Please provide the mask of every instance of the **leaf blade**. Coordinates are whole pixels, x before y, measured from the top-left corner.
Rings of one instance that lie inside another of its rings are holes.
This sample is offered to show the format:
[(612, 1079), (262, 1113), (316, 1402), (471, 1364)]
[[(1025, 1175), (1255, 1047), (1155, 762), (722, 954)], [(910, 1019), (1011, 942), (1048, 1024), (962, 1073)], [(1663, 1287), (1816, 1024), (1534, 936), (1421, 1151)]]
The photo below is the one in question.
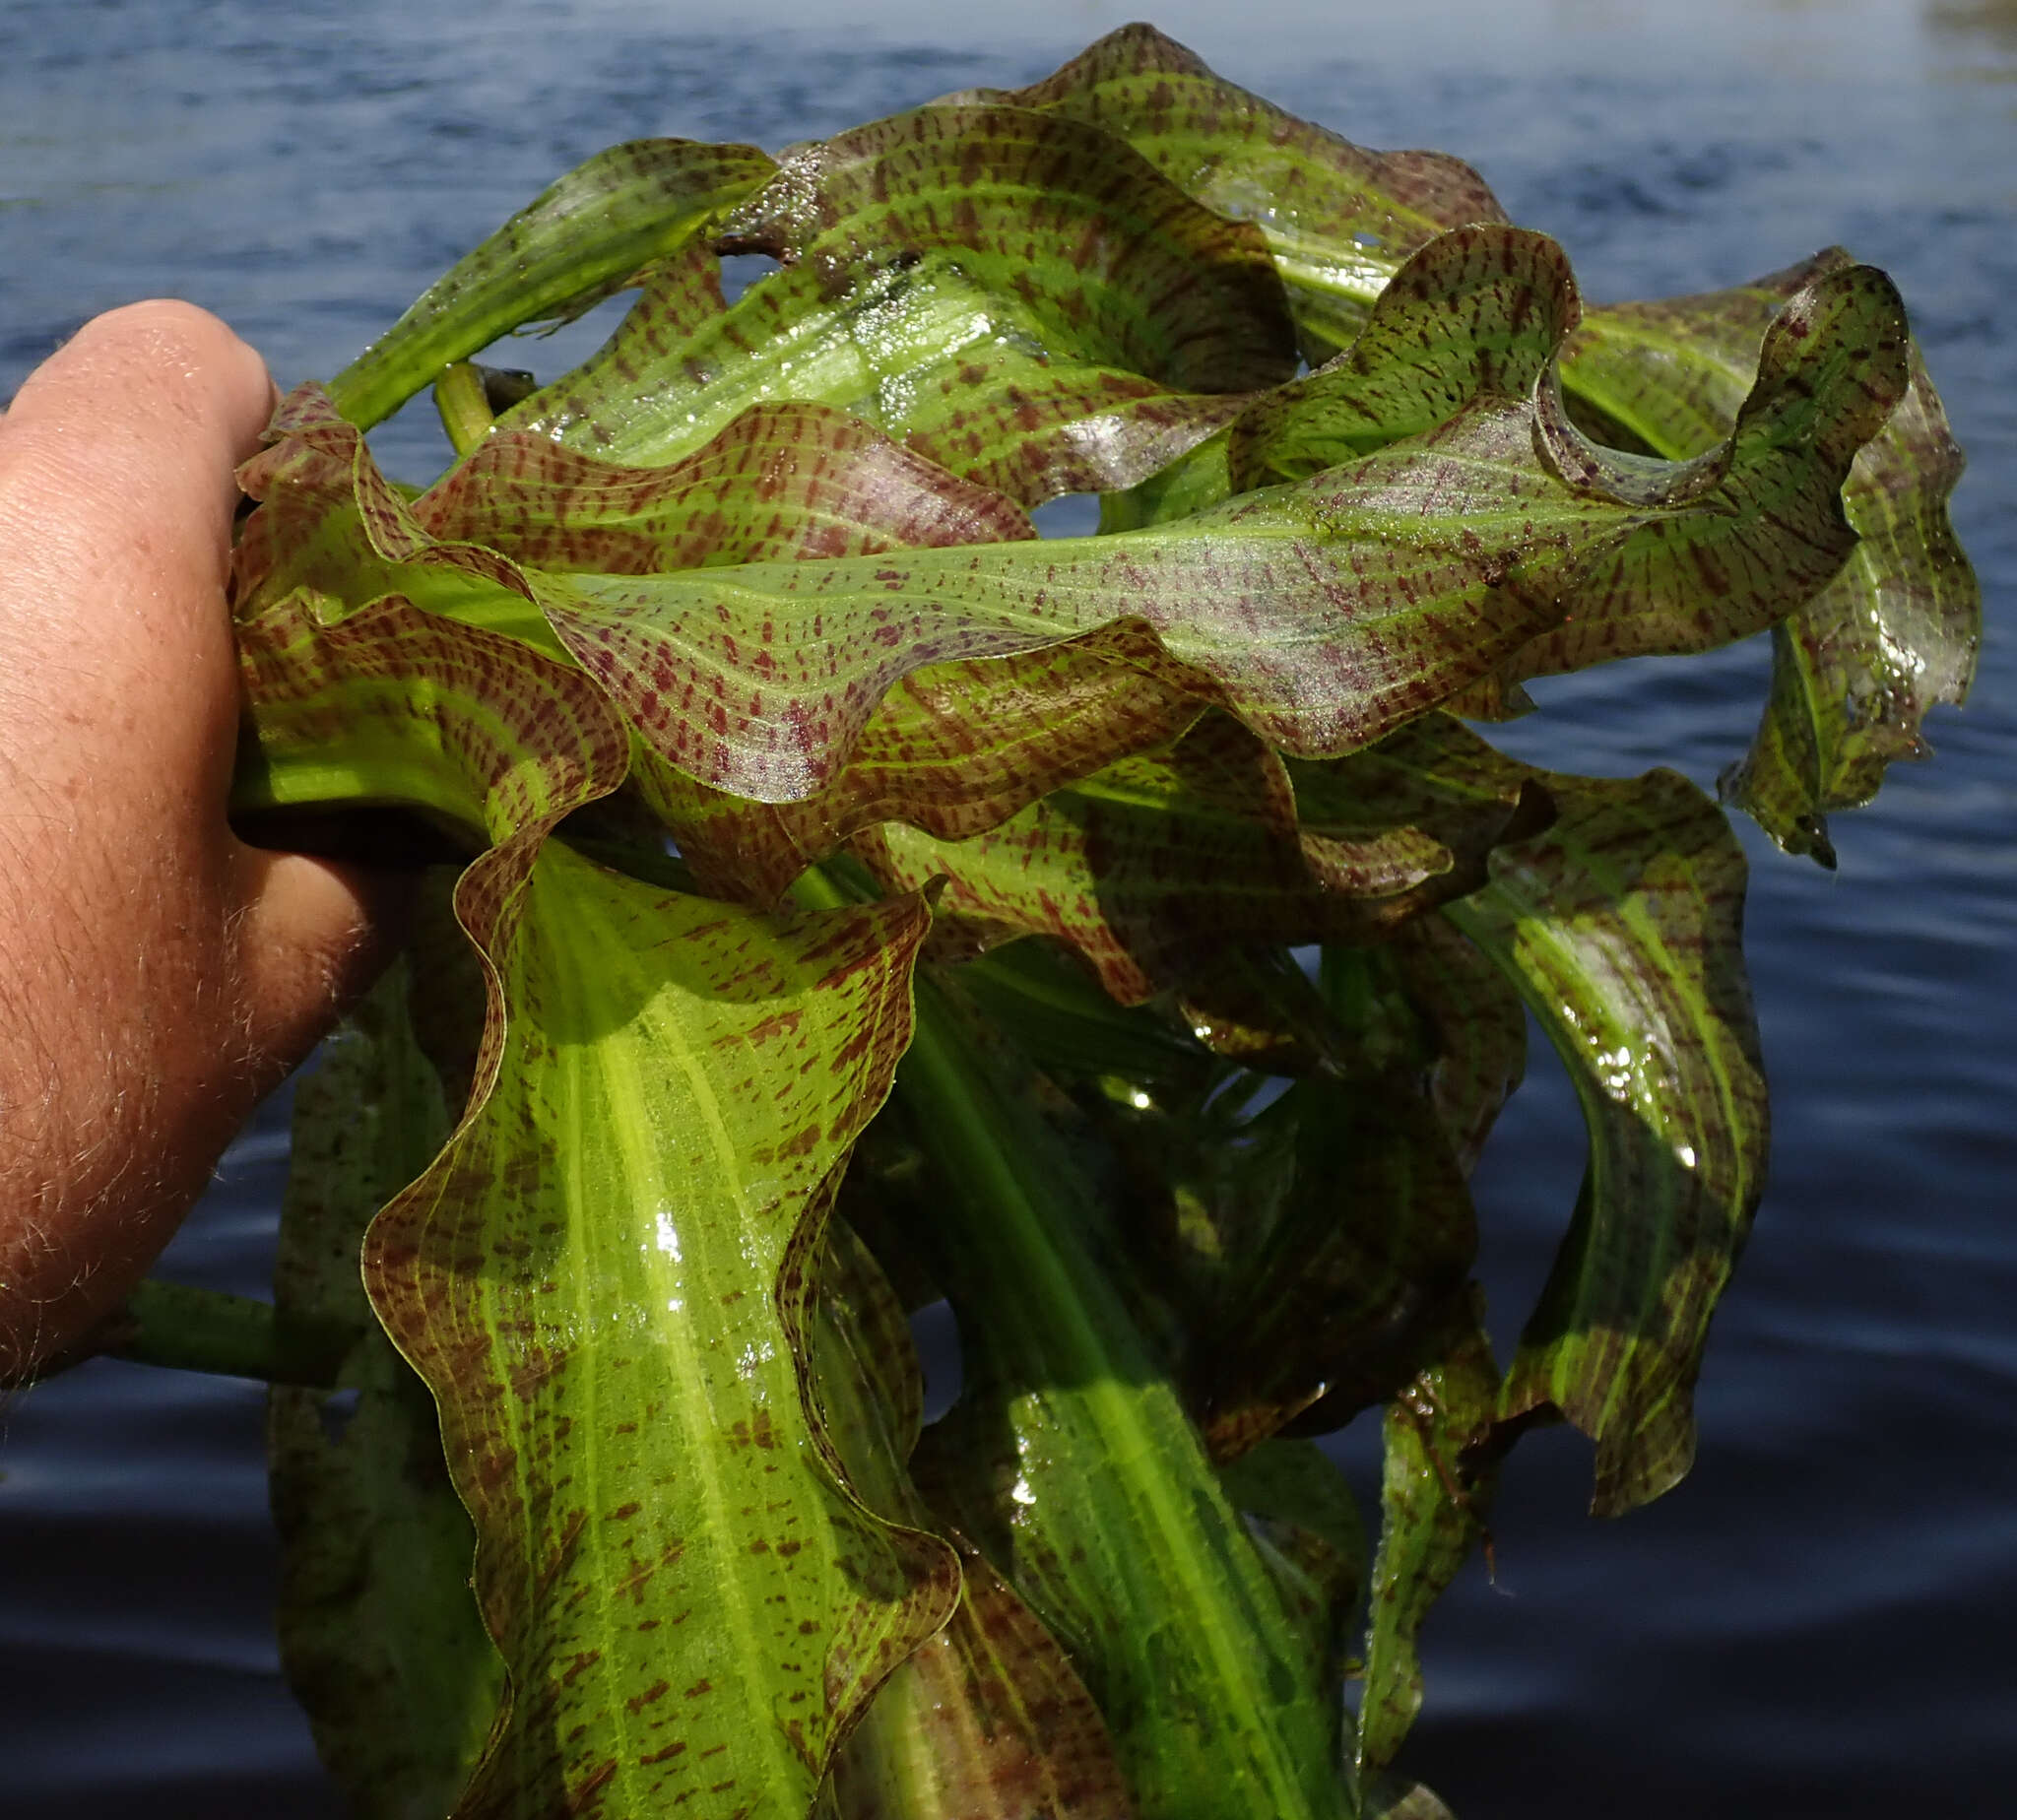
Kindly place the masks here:
[(1575, 1219), (1507, 1376), (1501, 1413), (1508, 1421), (1552, 1404), (1597, 1445), (1594, 1509), (1611, 1515), (1655, 1497), (1685, 1473), (1694, 1454), (1691, 1392), (1714, 1304), (1743, 1244), (1762, 1187), (1769, 1133), (1763, 1068), (1739, 944), (1744, 860), (1721, 812), (1684, 779), (1658, 769), (1628, 783), (1549, 777), (1562, 816), (1545, 836), (1493, 854), (1493, 884), (1444, 912), (1508, 974), (1566, 1062), (1591, 1132), (1591, 1161)]
[(833, 1744), (886, 1669), (943, 1621), (958, 1583), (943, 1544), (876, 1519), (842, 1485), (806, 1403), (801, 1372), (806, 1267), (836, 1163), (878, 1100), (908, 1031), (908, 959), (925, 927), (915, 902), (771, 923), (620, 879), (548, 846), (517, 896), (486, 903), (466, 879), (460, 908), (495, 972), (487, 1090), (434, 1168), (372, 1225), (366, 1278), (387, 1325), (441, 1399), (450, 1458), (479, 1527), (479, 1596), (513, 1674), (513, 1702), (462, 1813), (636, 1812), (688, 1793), (693, 1813), (803, 1814)]

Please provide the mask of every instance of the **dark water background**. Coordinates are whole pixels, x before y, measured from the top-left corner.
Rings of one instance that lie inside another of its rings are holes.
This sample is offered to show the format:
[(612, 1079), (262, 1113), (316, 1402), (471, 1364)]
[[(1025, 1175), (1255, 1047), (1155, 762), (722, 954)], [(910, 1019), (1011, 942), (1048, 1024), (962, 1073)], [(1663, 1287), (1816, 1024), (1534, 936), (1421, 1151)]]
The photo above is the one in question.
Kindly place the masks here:
[[(1974, 706), (1933, 719), (1934, 760), (1897, 774), (1873, 810), (1837, 818), (1838, 876), (1779, 857), (1741, 823), (1755, 866), (1747, 932), (1777, 1108), (1772, 1184), (1701, 1382), (1701, 1463), (1678, 1492), (1617, 1525), (1586, 1520), (1587, 1449), (1569, 1434), (1536, 1436), (1514, 1459), (1498, 1518), (1500, 1585), (1466, 1574), (1430, 1625), (1428, 1704), (1409, 1758), (1467, 1820), (1541, 1816), (2017, 1814), (2017, 756), (2010, 625), (2017, 566), (2017, 6), (1703, 1), (1680, 9), (1570, 0), (1374, 9), (1254, 0), (1219, 17), (1191, 0), (1158, 21), (1234, 78), (1369, 145), (1433, 144), (1479, 164), (1517, 220), (1559, 236), (1592, 296), (1661, 294), (1736, 283), (1837, 240), (1893, 272), (1972, 465), (1955, 516), (1986, 589), (1987, 633)], [(1062, 0), (943, 17), (908, 0), (844, 11), (759, 0), (712, 14), (682, 4), (440, 4), (0, 0), (0, 396), (86, 315), (142, 293), (180, 293), (220, 311), (264, 350), (283, 384), (333, 372), (458, 253), (565, 167), (609, 142), (651, 133), (752, 140), (776, 148), (970, 83), (1027, 81), (1129, 15)], [(277, 1667), (269, 1617), (274, 1576), (256, 1388), (100, 1362), (24, 1398), (0, 1418), (0, 1806), (4, 1820), (337, 1815)], [(1503, 743), (1567, 769), (1620, 775), (1664, 761), (1706, 783), (1748, 743), (1767, 670), (1761, 645), (1676, 666), (1636, 665), (1558, 682)], [(1503, 1343), (1537, 1286), (1573, 1197), (1581, 1151), (1574, 1102), (1544, 1046), (1479, 1175), (1488, 1278)], [(185, 1279), (258, 1291), (286, 1162), (285, 1122), (272, 1113), (245, 1138), (163, 1267)], [(413, 413), (375, 438), (395, 472), (422, 479), (441, 457), (432, 427)], [(593, 343), (594, 324), (528, 355), (545, 373)]]

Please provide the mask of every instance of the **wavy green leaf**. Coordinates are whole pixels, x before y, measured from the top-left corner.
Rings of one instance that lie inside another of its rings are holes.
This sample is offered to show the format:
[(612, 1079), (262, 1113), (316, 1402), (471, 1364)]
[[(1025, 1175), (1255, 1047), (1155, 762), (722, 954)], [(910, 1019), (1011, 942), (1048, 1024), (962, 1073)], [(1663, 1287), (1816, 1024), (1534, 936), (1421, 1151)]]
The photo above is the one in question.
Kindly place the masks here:
[(1905, 383), (1895, 292), (1881, 276), (1860, 268), (1822, 280), (1781, 318), (1739, 428), (1722, 450), (1691, 464), (1638, 463), (1589, 444), (1544, 386), (1530, 405), (1480, 399), (1431, 433), (1150, 532), (637, 578), (533, 576), (553, 627), (668, 761), (708, 785), (765, 801), (789, 801), (823, 788), (892, 682), (923, 664), (1030, 648), (1132, 616), (1152, 625), (1176, 670), (1170, 681), (1221, 701), (1270, 744), (1308, 757), (1355, 749), (1490, 674), (1518, 678), (1639, 651), (1700, 649), (1783, 618), (1829, 578), (1852, 542), (1836, 497), (1843, 473)]
[(1535, 422), (1548, 463), (1566, 486), (1603, 510), (1637, 511), (1638, 519), (1582, 565), (1574, 610), (1498, 674), (1502, 682), (1578, 669), (1619, 657), (1703, 651), (1765, 628), (1810, 599), (1832, 578), (1854, 544), (1839, 495), (1857, 451), (1882, 425), (1907, 388), (1909, 347), (1902, 305), (1889, 280), (1871, 267), (1852, 267), (1821, 277), (1789, 301), (1766, 333), (1754, 383), (1727, 440), (1704, 456), (1676, 464), (1604, 450), (1571, 422), (1557, 385), (1545, 381), (1536, 394)]
[(342, 1326), (353, 1335), (334, 1393), (276, 1385), (268, 1395), (271, 1496), (282, 1551), (278, 1622), (283, 1666), (314, 1731), (318, 1752), (359, 1820), (404, 1820), (450, 1811), (481, 1752), (502, 1694), (502, 1664), (483, 1627), (468, 1582), (476, 1535), (448, 1477), (433, 1401), (378, 1327), (358, 1273), (362, 1232), (381, 1204), (429, 1166), (451, 1124), (438, 1081), (416, 1046), (405, 1004), (408, 966), (403, 960), (359, 1008), (295, 1092), (293, 1152), (276, 1264), (276, 1307), (282, 1327)]
[(1529, 395), (1578, 317), (1578, 294), (1565, 256), (1547, 237), (1505, 226), (1480, 225), (1437, 234), (1399, 268), (1348, 348), (1314, 373), (1254, 396), (1232, 422), (1131, 489), (1103, 496), (1100, 529), (1108, 533), (1166, 525), (1221, 503), (1237, 491), (1308, 476), (1437, 426), (1479, 398), (1518, 400)]
[[(1980, 588), (1947, 519), (1947, 503), (1964, 464), (1922, 361), (1913, 354), (1909, 389), (1878, 434), (1859, 451), (1843, 490), (1844, 509), (1859, 540), (1842, 572), (1804, 609), (1774, 630), (1773, 690), (1749, 756), (1724, 779), (1724, 798), (1749, 812), (1782, 847), (1833, 865), (1825, 815), (1873, 798), (1888, 763), (1926, 752), (1919, 730), (1933, 704), (1965, 700), (1980, 642)], [(1789, 298), (1817, 277), (1847, 268), (1850, 256), (1833, 247), (1790, 269), (1723, 292), (1591, 310), (1564, 361), (1564, 381), (1573, 396), (1661, 454), (1690, 455), (1726, 432), (1754, 369), (1759, 340)]]
[(765, 402), (748, 407), (695, 453), (658, 468), (631, 468), (564, 447), (523, 429), (496, 432), (412, 504), (416, 523), (440, 542), (482, 544), (519, 562), (556, 572), (641, 574), (754, 561), (865, 554), (888, 550), (1034, 539), (1036, 532), (1023, 511), (1002, 495), (954, 476), (831, 405)]
[(1419, 1370), (1475, 1260), (1477, 1236), (1472, 1204), (1441, 1128), (1410, 1074), (1398, 1069), (1383, 1078), (1302, 1080), (1253, 1121), (1215, 1182), (1203, 1213), (1219, 1232), (1220, 1270), (1209, 1307), (1193, 1311), (1184, 1377), (1214, 1458), (1231, 1460), (1315, 1407), (1326, 1430), (1392, 1397)]
[(521, 877), (541, 839), (565, 815), (619, 786), (628, 764), (629, 740), (618, 717), (587, 678), (516, 641), (451, 623), (391, 596), (333, 624), (321, 620), (306, 602), (292, 600), (238, 629), (240, 670), (250, 707), (233, 788), (238, 810), (367, 804), (399, 806), (427, 813), (472, 845), (492, 844), (477, 865), (502, 877)]
[(975, 1551), (962, 1551), (963, 1582), (960, 1606), (946, 1626), (895, 1669), (836, 1757), (832, 1788), (837, 1820), (1132, 1820), (1135, 1810), (1099, 1710), (1060, 1647), (1013, 1590)]
[(946, 99), (1000, 101), (1062, 113), (1104, 129), (1127, 142), (1207, 208), (1259, 227), (1290, 291), (1298, 322), (1315, 360), (1348, 341), (1388, 279), (1422, 244), (1443, 229), (1505, 217), (1475, 170), (1435, 152), (1368, 152), (1215, 76), (1195, 54), (1148, 26), (1137, 24), (1114, 31), (1045, 80), (1018, 91), (973, 90)]
[(381, 474), (359, 429), (341, 419), (326, 392), (312, 383), (299, 386), (284, 400), (268, 431), (271, 446), (239, 468), (239, 486), (261, 504), (246, 522), (233, 552), (232, 605), (241, 635), (271, 613), (329, 623), (392, 598), (442, 617), (477, 620), (551, 655), (565, 656), (530, 600), (530, 585), (517, 562), (480, 544), (431, 538), (416, 516), (413, 503)]
[(439, 1398), (448, 1458), (478, 1529), (477, 1594), (511, 1674), (511, 1701), (461, 1815), (588, 1812), (800, 1816), (809, 1808), (832, 1749), (886, 1672), (945, 1621), (957, 1592), (957, 1563), (942, 1542), (874, 1517), (843, 1484), (801, 1383), (809, 1268), (840, 1161), (883, 1094), (909, 1032), (908, 966), (927, 920), (916, 900), (813, 916), (761, 919), (607, 874), (550, 843), (515, 896), (462, 886), (457, 907), (493, 970), (492, 1015), (477, 1101), (435, 1166), (376, 1219), (365, 1242), (365, 1278), (382, 1320)]
[(1722, 812), (1679, 775), (1658, 769), (1635, 781), (1611, 782), (1545, 776), (1561, 813), (1547, 834), (1493, 852), (1491, 885), (1444, 912), (1508, 974), (1567, 1064), (1590, 1129), (1590, 1160), (1574, 1220), (1505, 1381), (1503, 1419), (1553, 1406), (1596, 1443), (1594, 1510), (1613, 1515), (1657, 1496), (1685, 1474), (1693, 1457), (1692, 1392), (1712, 1313), (1744, 1240), (1762, 1187), (1768, 1138), (1765, 1081), (1739, 942), (1745, 863)]
[(1130, 486), (1228, 420), (1238, 403), (1218, 398), (1288, 378), (1294, 367), (1293, 335), (1279, 282), (1256, 231), (1198, 206), (1148, 164), (1092, 127), (1005, 106), (939, 106), (897, 116), (787, 154), (775, 179), (725, 222), (722, 250), (771, 255), (782, 263), (729, 308), (709, 307), (707, 277), (682, 265), (652, 284), (608, 345), (580, 367), (508, 413), (501, 422), (630, 463), (656, 465), (698, 447), (749, 404), (774, 397), (821, 401), (851, 410), (943, 466), (1030, 505), (1060, 493)]
[[(1474, 1168), (1498, 1114), (1524, 1077), (1527, 1047), (1527, 1010), (1516, 989), (1475, 945), (1441, 919), (1424, 917), (1405, 926), (1388, 949), (1407, 1002), (1428, 1025), (1433, 1056), (1428, 1077), (1430, 1104), (1443, 1126), (1460, 1168), (1468, 1176)], [(1335, 957), (1327, 951), (1327, 969)]]
[(773, 172), (772, 161), (753, 147), (652, 138), (602, 151), (563, 176), (452, 267), (388, 331), (331, 382), (330, 391), (344, 417), (367, 429), (434, 379), (444, 365), (472, 356), (505, 333), (541, 319), (573, 317), (635, 281), (644, 268), (672, 254)]
[(700, 784), (662, 762), (646, 764), (639, 787), (710, 891), (770, 903), (807, 867), (835, 853), (849, 837), (885, 820), (901, 820), (942, 840), (960, 840), (996, 826), (1058, 787), (1075, 782), (1123, 755), (1163, 746), (1195, 722), (1205, 704), (1174, 683), (1151, 631), (1138, 622), (1123, 622), (1059, 643), (1004, 656), (931, 665), (904, 676), (877, 703), (838, 773), (814, 795), (788, 804), (757, 803)]
[(1289, 767), (1236, 722), (1215, 714), (1164, 750), (1127, 759), (1050, 795), (993, 830), (953, 843), (893, 822), (856, 840), (855, 850), (890, 889), (916, 889), (943, 876), (941, 951), (975, 951), (1013, 934), (1048, 934), (1078, 949), (1116, 1001), (1137, 1005), (1163, 988), (1182, 988), (1225, 1054), (1227, 1030), (1248, 1021), (1233, 1007), (1255, 981), (1237, 982), (1227, 973), (1250, 944), (1374, 940), (1431, 905), (1482, 883), (1486, 849), (1545, 819), (1525, 768), (1509, 764), (1453, 722), (1418, 723), (1346, 759)]
[(1372, 1569), (1363, 1692), (1358, 1723), (1358, 1764), (1363, 1779), (1392, 1761), (1420, 1708), (1423, 1688), (1416, 1637), (1429, 1610), (1479, 1541), (1488, 1539), (1485, 1521), (1497, 1475), (1497, 1454), (1491, 1442), (1500, 1377), (1475, 1310), (1453, 1319), (1437, 1356), (1386, 1411), (1380, 1540)]
[(1305, 865), (1295, 836), (1295, 804), (1278, 758), (1237, 722), (1214, 715), (1165, 751), (1124, 760), (1074, 786), (1055, 791), (996, 830), (952, 844), (897, 823), (885, 824), (855, 847), (887, 889), (917, 889), (941, 875), (948, 878), (936, 906), (943, 929), (975, 949), (1009, 935), (1040, 932), (1071, 943), (1095, 969), (1109, 995), (1124, 1005), (1139, 1004), (1230, 939), (1303, 940), (1330, 906)]
[(1551, 591), (1514, 575), (1512, 557), (1478, 534), (1426, 516), (1448, 463), (1440, 449), (1393, 458), (1393, 489), (1365, 497), (1333, 475), (1154, 533), (798, 563), (765, 563), (689, 575), (629, 578), (533, 576), (547, 618), (583, 667), (609, 689), (642, 736), (673, 765), (709, 786), (767, 803), (800, 800), (831, 784), (879, 701), (901, 678), (929, 665), (1040, 649), (1078, 633), (1139, 619), (1158, 635), (1158, 680), (1228, 706), (1272, 743), (1313, 754), (1365, 745), (1503, 661), (1560, 612)]

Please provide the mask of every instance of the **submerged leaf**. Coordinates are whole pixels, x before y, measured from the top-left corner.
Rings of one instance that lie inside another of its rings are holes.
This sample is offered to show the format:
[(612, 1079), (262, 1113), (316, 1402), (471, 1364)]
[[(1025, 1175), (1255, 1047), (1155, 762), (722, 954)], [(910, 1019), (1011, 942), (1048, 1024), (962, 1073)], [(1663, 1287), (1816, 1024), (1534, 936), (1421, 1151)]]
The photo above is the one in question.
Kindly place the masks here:
[[(1924, 753), (1919, 728), (1933, 704), (1965, 700), (1980, 641), (1980, 588), (1948, 523), (1947, 504), (1963, 463), (1922, 361), (1913, 353), (1908, 390), (1881, 429), (1858, 453), (1843, 489), (1843, 510), (1859, 540), (1842, 571), (1803, 609), (1774, 629), (1773, 691), (1749, 755), (1724, 781), (1725, 797), (1750, 812), (1782, 847), (1833, 864), (1824, 816), (1872, 798), (1890, 761)], [(1564, 360), (1563, 378), (1572, 399), (1663, 455), (1690, 456), (1728, 431), (1757, 364), (1759, 340), (1788, 302), (1818, 277), (1848, 268), (1849, 255), (1831, 248), (1798, 266), (1724, 292), (1590, 310)]]
[(1103, 128), (1127, 142), (1210, 210), (1259, 227), (1291, 292), (1298, 320), (1318, 358), (1349, 338), (1389, 278), (1422, 244), (1442, 229), (1505, 217), (1475, 170), (1434, 152), (1368, 152), (1215, 76), (1195, 54), (1144, 24), (1113, 32), (1049, 77), (1020, 91), (972, 91), (947, 100), (991, 100), (1055, 111)]
[(761, 183), (774, 168), (768, 157), (753, 147), (656, 138), (608, 148), (566, 174), (451, 268), (379, 339), (331, 383), (330, 392), (344, 416), (361, 429), (378, 422), (432, 380), (444, 365), (477, 354), (499, 336), (541, 318), (571, 317), (631, 283), (650, 264), (675, 252), (721, 211)]
[(1693, 1458), (1692, 1391), (1713, 1309), (1742, 1245), (1762, 1187), (1767, 1141), (1765, 1083), (1739, 940), (1745, 863), (1721, 812), (1682, 777), (1658, 769), (1630, 782), (1546, 778), (1561, 814), (1547, 834), (1492, 854), (1492, 884), (1445, 911), (1510, 977), (1565, 1060), (1590, 1128), (1591, 1159), (1573, 1223), (1506, 1379), (1502, 1418), (1553, 1406), (1596, 1443), (1594, 1510), (1613, 1515), (1657, 1496), (1685, 1473)]
[(888, 1670), (944, 1621), (957, 1591), (956, 1564), (941, 1542), (874, 1517), (837, 1479), (801, 1387), (808, 1268), (838, 1163), (882, 1095), (908, 1034), (908, 962), (926, 923), (919, 903), (763, 920), (609, 875), (550, 843), (515, 901), (487, 903), (464, 882), (460, 909), (495, 972), (488, 1088), (433, 1168), (372, 1224), (365, 1274), (380, 1316), (440, 1399), (449, 1459), (478, 1528), (477, 1592), (512, 1675), (511, 1702), (462, 1814), (644, 1813), (677, 1803), (696, 1815), (802, 1815), (833, 1746)]

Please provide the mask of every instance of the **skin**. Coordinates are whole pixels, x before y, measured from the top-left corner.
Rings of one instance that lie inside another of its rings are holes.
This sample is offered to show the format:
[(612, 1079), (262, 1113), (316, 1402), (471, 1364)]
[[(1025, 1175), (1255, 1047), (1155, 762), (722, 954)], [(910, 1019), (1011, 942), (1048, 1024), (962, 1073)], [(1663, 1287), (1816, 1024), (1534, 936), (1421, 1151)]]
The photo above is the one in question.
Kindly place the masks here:
[(209, 1179), (222, 1150), (260, 1098), (298, 1064), (383, 962), (393, 885), (356, 867), (246, 846), (226, 819), (240, 701), (226, 589), (237, 464), (254, 451), (277, 395), (260, 357), (212, 315), (186, 304), (154, 300), (98, 317), (28, 379), (0, 422), (0, 1382), (75, 1345), (143, 1274)]

